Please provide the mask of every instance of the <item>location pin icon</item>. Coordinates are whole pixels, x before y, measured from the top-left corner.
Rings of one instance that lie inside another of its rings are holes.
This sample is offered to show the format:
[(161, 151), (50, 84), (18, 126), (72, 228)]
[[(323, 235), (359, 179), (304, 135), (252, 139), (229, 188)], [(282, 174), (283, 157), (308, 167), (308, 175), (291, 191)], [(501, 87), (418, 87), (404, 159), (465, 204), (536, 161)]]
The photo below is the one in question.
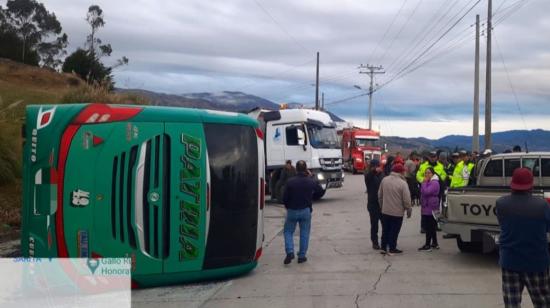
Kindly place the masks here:
[(87, 266), (88, 266), (92, 273), (93, 274), (94, 274), (96, 270), (99, 266), (99, 261), (96, 259), (88, 258), (87, 262)]

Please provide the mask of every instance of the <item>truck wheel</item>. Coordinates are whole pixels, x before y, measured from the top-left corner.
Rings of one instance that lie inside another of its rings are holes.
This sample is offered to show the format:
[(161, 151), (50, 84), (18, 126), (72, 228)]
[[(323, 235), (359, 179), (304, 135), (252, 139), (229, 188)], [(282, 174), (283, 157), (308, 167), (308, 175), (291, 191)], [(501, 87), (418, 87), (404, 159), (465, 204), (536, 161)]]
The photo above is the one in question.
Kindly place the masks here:
[(313, 200), (315, 201), (319, 200), (325, 195), (326, 191), (326, 189), (324, 190), (323, 191), (319, 193), (315, 193), (313, 196)]
[(459, 250), (464, 253), (480, 253), (482, 250), (482, 243), (480, 242), (468, 242), (462, 241), (461, 237), (459, 235), (456, 239), (457, 245)]
[(351, 170), (352, 174), (357, 174), (357, 170), (352, 164)]

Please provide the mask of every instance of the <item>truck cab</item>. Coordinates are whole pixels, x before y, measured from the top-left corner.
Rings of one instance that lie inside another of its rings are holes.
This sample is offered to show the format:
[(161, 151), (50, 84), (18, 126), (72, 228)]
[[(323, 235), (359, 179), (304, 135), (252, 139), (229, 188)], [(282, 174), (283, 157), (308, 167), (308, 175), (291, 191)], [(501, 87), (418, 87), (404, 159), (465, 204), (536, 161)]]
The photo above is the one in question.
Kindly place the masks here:
[(368, 162), (373, 159), (377, 159), (380, 160), (382, 152), (379, 142), (380, 140), (380, 133), (374, 130), (355, 128), (345, 129), (342, 133), (342, 156), (344, 160), (344, 168), (355, 173), (367, 170)]
[[(274, 190), (274, 182), (278, 180), (278, 174), (288, 160), (292, 161), (293, 166), (299, 160), (304, 160), (315, 178), (323, 188), (323, 193), (313, 197), (317, 200), (324, 195), (327, 189), (341, 187), (344, 180), (344, 175), (342, 171), (342, 157), (335, 124), (327, 113), (321, 111), (306, 109), (290, 109), (274, 111), (256, 109), (248, 114), (258, 120), (265, 137), (266, 180), (270, 181), (268, 187)], [(280, 199), (283, 189), (279, 191), (271, 191), (272, 196)]]
[(447, 233), (456, 235), (458, 248), (462, 251), (477, 251), (490, 252), (498, 247), (500, 230), (496, 214), (496, 200), (500, 197), (510, 193), (510, 185), (513, 172), (516, 168), (525, 167), (532, 170), (534, 177), (534, 184), (533, 195), (550, 200), (550, 152), (534, 152), (530, 153), (521, 153), (499, 154), (480, 160), (474, 170), (477, 182), (470, 186), (448, 190), (440, 221), (442, 230)]

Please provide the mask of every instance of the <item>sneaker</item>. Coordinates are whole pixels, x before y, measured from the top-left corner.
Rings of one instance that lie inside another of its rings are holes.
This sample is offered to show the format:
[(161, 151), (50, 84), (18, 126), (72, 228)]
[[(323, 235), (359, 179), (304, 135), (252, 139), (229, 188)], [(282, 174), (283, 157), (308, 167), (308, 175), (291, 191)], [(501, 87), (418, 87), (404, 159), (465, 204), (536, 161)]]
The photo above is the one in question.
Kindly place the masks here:
[(372, 248), (375, 250), (380, 250), (381, 248), (378, 243), (373, 243)]
[(432, 247), (429, 245), (425, 245), (423, 246), (419, 248), (418, 247), (418, 251), (425, 251), (427, 252), (432, 251)]
[(440, 249), (439, 245), (435, 244), (436, 245), (432, 244), (431, 247), (433, 249), (439, 250)]
[(403, 253), (403, 251), (398, 249), (391, 249), (388, 251), (392, 254), (399, 254)]
[(382, 250), (380, 253), (387, 256), (393, 256), (393, 253), (389, 252), (386, 250)]
[(297, 262), (299, 263), (303, 263), (307, 262), (307, 257), (303, 256), (305, 257), (298, 257), (298, 258)]
[(291, 263), (291, 262), (294, 258), (294, 254), (292, 253), (288, 254), (287, 254), (284, 260), (284, 264), (287, 265)]
[(453, 234), (445, 234), (442, 236), (444, 239), (448, 239), (457, 238), (457, 235)]

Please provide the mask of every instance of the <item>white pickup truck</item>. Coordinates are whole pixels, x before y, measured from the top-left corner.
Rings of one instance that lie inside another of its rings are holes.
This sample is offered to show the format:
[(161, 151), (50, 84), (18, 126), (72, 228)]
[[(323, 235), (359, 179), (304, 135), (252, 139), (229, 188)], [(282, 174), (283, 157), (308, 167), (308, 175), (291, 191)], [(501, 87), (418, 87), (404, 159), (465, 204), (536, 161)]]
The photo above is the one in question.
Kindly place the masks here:
[(502, 196), (510, 193), (509, 187), (514, 169), (521, 167), (526, 167), (532, 170), (534, 175), (534, 185), (533, 194), (544, 198), (550, 202), (550, 152), (534, 152), (530, 153), (520, 153), (500, 154), (481, 160), (474, 171), (477, 179), (476, 185), (448, 190), (446, 199), (440, 219), (442, 231), (456, 236), (457, 246), (461, 252), (492, 252), (498, 245), (500, 227), (497, 220), (495, 204), (497, 199)]

